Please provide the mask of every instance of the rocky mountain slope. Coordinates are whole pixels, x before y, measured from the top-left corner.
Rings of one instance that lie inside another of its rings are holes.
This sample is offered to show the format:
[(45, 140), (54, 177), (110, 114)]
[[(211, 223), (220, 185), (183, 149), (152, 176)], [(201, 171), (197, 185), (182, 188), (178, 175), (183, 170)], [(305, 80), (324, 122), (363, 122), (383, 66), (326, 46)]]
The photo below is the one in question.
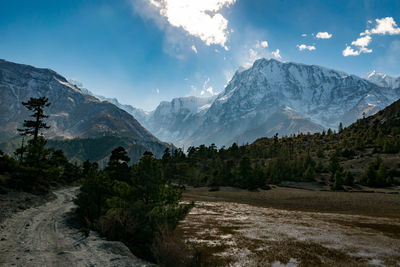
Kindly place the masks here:
[(383, 87), (396, 88), (400, 88), (400, 77), (398, 77), (396, 78), (383, 73), (378, 72), (374, 70), (366, 75), (365, 78), (366, 79), (371, 82)]
[(79, 88), (82, 92), (86, 94), (94, 97), (102, 101), (106, 101), (111, 103), (123, 110), (124, 110), (130, 114), (143, 125), (143, 121), (147, 120), (147, 118), (150, 114), (151, 113), (138, 108), (136, 108), (130, 105), (120, 103), (117, 98), (110, 98), (95, 94), (88, 89), (84, 87), (83, 86), (81, 82), (72, 79), (68, 79), (68, 82)]
[(400, 98), (400, 89), (382, 84), (377, 84), (353, 75), (319, 66), (291, 63), (285, 63), (272, 59), (261, 59), (256, 61), (252, 67), (246, 70), (237, 71), (225, 89), (214, 99), (200, 101), (196, 98), (175, 99), (170, 102), (162, 102), (156, 110), (148, 114), (141, 123), (162, 140), (174, 142), (177, 146), (208, 144), (214, 143), (219, 146), (232, 144), (232, 142), (244, 143), (253, 141), (264, 136), (271, 136), (277, 133), (282, 136), (300, 132), (315, 132), (330, 128), (336, 129), (341, 121), (345, 125), (349, 125), (359, 118), (373, 114)]
[(94, 94), (89, 90), (83, 87), (77, 81), (70, 81), (75, 85), (84, 93), (95, 97), (100, 100), (110, 102), (134, 116), (142, 125), (161, 140), (167, 140), (179, 146), (182, 146), (186, 144), (185, 139), (189, 136), (193, 135), (195, 131), (202, 122), (204, 115), (209, 108), (216, 97), (198, 97), (192, 96), (176, 98), (169, 102), (167, 101), (162, 101), (156, 109), (150, 112), (145, 111), (134, 107), (130, 105), (120, 103), (116, 98), (109, 98), (99, 95)]
[[(398, 90), (378, 86), (356, 76), (318, 66), (290, 63), (285, 63), (274, 60), (261, 59), (256, 61), (250, 69), (236, 73), (223, 92), (219, 95), (205, 115), (204, 122), (196, 132), (197, 137), (194, 144), (207, 143), (228, 144), (251, 129), (261, 129), (254, 134), (254, 138), (245, 140), (251, 143), (256, 137), (267, 136), (274, 134), (265, 130), (275, 114), (279, 113), (291, 122), (286, 125), (293, 125), (295, 118), (302, 117), (306, 123), (299, 127), (278, 127), (275, 132), (282, 134), (289, 134), (299, 130), (314, 132), (322, 128), (336, 128), (341, 121), (346, 126), (358, 118), (373, 114), (395, 101), (400, 97)], [(290, 114), (284, 112), (284, 110), (292, 110)], [(224, 139), (219, 137), (224, 135)]]
[(202, 98), (192, 96), (188, 97), (175, 98), (170, 102), (162, 101), (157, 108), (148, 115), (146, 119), (141, 122), (156, 136), (162, 140), (168, 140), (179, 146), (182, 146), (186, 144), (186, 139), (191, 136), (195, 136), (198, 126), (203, 123), (204, 116), (216, 97)]
[(17, 128), (21, 126), (23, 121), (30, 115), (21, 102), (26, 101), (31, 97), (47, 96), (51, 105), (45, 110), (50, 116), (46, 122), (51, 126), (50, 130), (44, 132), (45, 137), (53, 139), (92, 138), (107, 136), (117, 136), (123, 138), (127, 138), (136, 144), (141, 144), (146, 149), (158, 155), (169, 145), (161, 142), (142, 126), (133, 116), (109, 102), (100, 100), (83, 92), (77, 87), (68, 82), (64, 77), (49, 69), (41, 69), (26, 65), (0, 60), (0, 141), (4, 142), (18, 135)]

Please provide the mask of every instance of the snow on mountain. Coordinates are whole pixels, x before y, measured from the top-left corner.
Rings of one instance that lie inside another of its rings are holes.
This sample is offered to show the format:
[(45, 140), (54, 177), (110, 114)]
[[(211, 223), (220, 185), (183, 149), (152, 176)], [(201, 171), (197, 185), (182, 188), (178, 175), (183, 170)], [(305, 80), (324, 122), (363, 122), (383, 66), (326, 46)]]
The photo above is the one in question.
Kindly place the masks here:
[[(169, 102), (163, 101), (154, 111), (146, 113), (129, 106), (119, 104), (116, 100), (97, 97), (111, 102), (132, 114), (138, 119), (140, 123), (161, 140), (171, 142), (178, 146), (185, 146), (216, 143), (217, 146), (230, 145), (234, 142), (244, 143), (253, 141), (263, 136), (284, 135), (321, 131), (329, 128), (336, 129), (341, 121), (345, 125), (349, 125), (361, 117), (372, 115), (400, 98), (400, 88), (396, 88), (397, 80), (384, 75), (379, 75), (375, 72), (365, 79), (353, 75), (319, 66), (294, 63), (285, 63), (272, 59), (258, 59), (250, 68), (238, 70), (226, 87), (219, 95), (209, 98), (188, 97), (176, 98)], [(386, 83), (377, 82), (379, 77), (384, 79)]]
[[(261, 59), (254, 62), (251, 68), (236, 73), (223, 92), (219, 94), (202, 118), (202, 123), (191, 135), (180, 142), (190, 145), (206, 144), (229, 145), (235, 141), (250, 142), (262, 136), (271, 136), (277, 133), (281, 135), (302, 132), (314, 132), (329, 128), (336, 129), (340, 122), (347, 125), (362, 117), (371, 115), (389, 105), (400, 97), (400, 92), (379, 86), (356, 76), (318, 66), (293, 63), (285, 63), (272, 59)], [(274, 118), (280, 118), (281, 124)]]
[(400, 88), (400, 77), (398, 77), (396, 78), (383, 73), (378, 72), (374, 70), (366, 75), (365, 78), (366, 79), (371, 82), (383, 87), (387, 87), (395, 89), (396, 88)]
[(143, 121), (143, 125), (157, 137), (161, 140), (166, 140), (180, 146), (186, 144), (181, 141), (194, 134), (198, 126), (201, 125), (204, 115), (210, 107), (215, 98), (216, 97), (201, 97), (189, 96), (187, 97), (175, 98), (169, 102), (165, 101), (161, 102), (157, 108), (149, 114), (146, 121)]
[(216, 96), (212, 97), (198, 97), (192, 96), (175, 98), (170, 101), (162, 101), (155, 110), (148, 112), (134, 107), (130, 105), (122, 104), (115, 98), (108, 98), (100, 95), (96, 95), (89, 90), (83, 87), (80, 82), (73, 80), (68, 80), (75, 85), (84, 93), (88, 95), (93, 96), (100, 100), (109, 102), (124, 110), (134, 116), (139, 122), (142, 125), (158, 138), (161, 140), (167, 140), (177, 145), (185, 145), (182, 141), (193, 134), (193, 130), (197, 128), (201, 123), (203, 115), (207, 112)]

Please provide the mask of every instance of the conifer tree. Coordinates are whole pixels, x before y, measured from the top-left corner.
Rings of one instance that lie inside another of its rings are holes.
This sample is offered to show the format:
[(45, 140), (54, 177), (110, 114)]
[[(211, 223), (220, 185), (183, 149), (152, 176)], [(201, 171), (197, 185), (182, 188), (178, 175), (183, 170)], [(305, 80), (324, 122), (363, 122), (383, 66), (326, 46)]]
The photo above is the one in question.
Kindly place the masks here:
[(354, 185), (354, 177), (352, 173), (348, 171), (347, 170), (344, 181), (344, 185), (350, 186)]
[(26, 102), (22, 102), (22, 106), (23, 105), (29, 110), (34, 113), (30, 116), (34, 118), (33, 120), (25, 120), (23, 124), (23, 128), (18, 130), (22, 136), (33, 136), (34, 143), (36, 142), (40, 129), (47, 129), (51, 128), (44, 122), (44, 118), (48, 118), (48, 116), (44, 114), (44, 108), (50, 106), (50, 103), (48, 103), (48, 98), (44, 97), (40, 97), (38, 98), (31, 98)]
[(126, 150), (122, 147), (120, 146), (118, 147), (112, 151), (108, 164), (105, 170), (106, 170), (112, 179), (114, 179), (122, 181), (127, 181), (130, 179), (129, 174), (129, 168), (128, 164), (130, 160)]
[(338, 190), (343, 189), (343, 180), (341, 174), (338, 172), (336, 172), (334, 176), (334, 183), (333, 188), (334, 190)]
[(376, 182), (378, 186), (385, 186), (387, 181), (387, 174), (388, 176), (387, 170), (383, 163), (380, 163), (380, 165), (377, 172), (377, 180)]
[(343, 130), (343, 125), (341, 121), (339, 124), (338, 131), (338, 133), (341, 133)]

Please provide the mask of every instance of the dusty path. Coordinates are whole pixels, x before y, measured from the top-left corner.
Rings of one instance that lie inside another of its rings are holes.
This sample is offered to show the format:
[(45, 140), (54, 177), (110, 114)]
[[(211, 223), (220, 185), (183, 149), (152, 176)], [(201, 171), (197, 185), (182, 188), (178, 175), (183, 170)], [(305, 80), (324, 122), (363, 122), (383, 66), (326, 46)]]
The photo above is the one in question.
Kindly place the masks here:
[(96, 233), (92, 232), (88, 238), (83, 237), (77, 230), (68, 226), (67, 220), (70, 215), (69, 213), (74, 206), (72, 200), (78, 189), (76, 188), (69, 188), (54, 192), (57, 197), (56, 199), (41, 206), (23, 211), (15, 214), (10, 218), (5, 220), (0, 227), (0, 266), (66, 266), (70, 267), (75, 266), (149, 266), (149, 264), (135, 257), (122, 243), (107, 241), (99, 237)]

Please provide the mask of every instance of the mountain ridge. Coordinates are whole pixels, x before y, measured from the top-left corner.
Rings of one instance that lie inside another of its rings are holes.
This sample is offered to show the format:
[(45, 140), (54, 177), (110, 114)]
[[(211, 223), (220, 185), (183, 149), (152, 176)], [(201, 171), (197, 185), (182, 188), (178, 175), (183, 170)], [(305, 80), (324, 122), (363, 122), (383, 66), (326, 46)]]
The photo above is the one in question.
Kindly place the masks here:
[[(282, 62), (272, 59), (259, 59), (254, 62), (253, 66), (245, 70), (237, 71), (223, 91), (216, 98), (201, 118), (196, 119), (200, 124), (188, 135), (179, 133), (178, 144), (191, 145), (209, 144), (228, 145), (239, 140), (245, 143), (254, 141), (258, 137), (271, 136), (278, 132), (281, 136), (301, 132), (315, 132), (330, 128), (336, 129), (340, 122), (347, 126), (361, 117), (371, 115), (397, 100), (400, 96), (399, 90), (393, 90), (389, 88), (379, 86), (358, 76), (316, 65), (308, 65), (300, 63)], [(279, 127), (278, 123), (272, 123), (273, 119), (272, 114), (276, 117), (280, 117), (285, 123), (286, 127)], [(246, 133), (252, 130), (252, 137), (246, 138)], [(303, 118), (302, 124), (293, 118)], [(292, 114), (284, 111), (288, 108), (293, 111)], [(298, 127), (291, 127), (297, 123)], [(274, 133), (272, 129), (278, 129)], [(182, 119), (181, 123), (186, 124)]]
[(133, 142), (147, 144), (143, 146), (158, 156), (162, 155), (163, 150), (171, 145), (161, 142), (140, 124), (133, 116), (109, 102), (102, 101), (81, 91), (78, 87), (68, 82), (66, 78), (54, 71), (49, 69), (37, 68), (27, 65), (0, 60), (0, 141), (5, 142), (18, 136), (17, 129), (30, 114), (20, 103), (32, 97), (46, 96), (51, 104), (45, 111), (50, 117), (46, 120), (51, 129), (43, 132), (44, 137), (52, 139), (71, 139), (78, 138), (82, 139), (103, 137), (109, 135), (129, 138)]
[[(301, 63), (283, 62), (273, 59), (257, 59), (250, 68), (237, 70), (230, 81), (221, 93), (211, 98), (187, 97), (175, 98), (170, 101), (162, 101), (155, 110), (147, 113), (142, 112), (136, 116), (141, 124), (161, 140), (172, 142), (179, 146), (186, 146), (215, 143), (220, 146), (229, 145), (233, 142), (247, 143), (264, 136), (296, 134), (300, 132), (319, 132), (329, 128), (336, 129), (341, 121), (344, 125), (348, 125), (360, 118), (374, 114), (396, 100), (400, 97), (400, 88), (385, 87), (373, 80), (361, 78), (355, 75), (317, 65), (309, 65)], [(203, 100), (204, 107), (199, 113), (198, 110)], [(135, 114), (137, 109), (132, 108), (131, 114)]]

